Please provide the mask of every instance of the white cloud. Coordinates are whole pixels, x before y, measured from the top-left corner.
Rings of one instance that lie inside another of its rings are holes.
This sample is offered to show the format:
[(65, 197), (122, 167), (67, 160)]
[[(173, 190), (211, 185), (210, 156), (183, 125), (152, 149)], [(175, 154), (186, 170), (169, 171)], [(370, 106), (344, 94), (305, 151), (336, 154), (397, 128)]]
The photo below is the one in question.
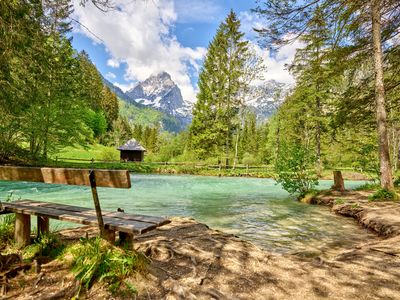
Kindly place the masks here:
[(241, 23), (241, 30), (245, 33), (245, 37), (250, 40), (252, 40), (256, 38), (257, 37), (257, 33), (255, 32), (253, 28), (259, 29), (263, 28), (267, 25), (265, 20), (259, 16), (255, 14), (248, 11), (243, 11), (239, 13), (238, 17)]
[(120, 66), (120, 62), (117, 60), (113, 58), (107, 60), (107, 65), (113, 68), (118, 68)]
[(292, 84), (296, 81), (286, 68), (286, 65), (291, 64), (294, 58), (297, 49), (302, 47), (302, 43), (298, 40), (293, 43), (288, 45), (283, 46), (273, 57), (268, 49), (261, 49), (257, 44), (255, 47), (256, 53), (262, 57), (266, 65), (267, 69), (264, 75), (264, 80), (274, 80), (285, 83)]
[(117, 82), (113, 82), (114, 85), (118, 87), (124, 92), (125, 92), (132, 89), (136, 84), (137, 83), (122, 84)]
[(239, 13), (239, 18), (241, 21), (241, 29), (245, 34), (246, 39), (250, 41), (256, 53), (263, 59), (267, 69), (263, 76), (265, 80), (274, 80), (285, 83), (291, 84), (295, 82), (293, 77), (286, 68), (286, 65), (291, 64), (294, 58), (297, 49), (303, 47), (303, 44), (298, 40), (297, 40), (290, 44), (281, 47), (275, 55), (271, 55), (270, 49), (261, 49), (257, 42), (257, 34), (252, 28), (262, 28), (267, 26), (266, 21), (256, 15), (246, 11)]
[(114, 73), (110, 72), (109, 72), (104, 76), (108, 79), (111, 80), (116, 79), (116, 75)]
[[(128, 80), (141, 81), (158, 72), (167, 71), (180, 88), (185, 100), (195, 101), (196, 89), (191, 83), (189, 75), (189, 69), (198, 70), (206, 50), (200, 47), (196, 48), (183, 47), (171, 33), (170, 29), (177, 21), (178, 17), (172, 0), (132, 1), (114, 0), (115, 5), (120, 9), (104, 13), (97, 9), (88, 1), (85, 8), (79, 7), (79, 0), (75, 0), (75, 17), (103, 40), (106, 48), (112, 57), (109, 61), (110, 64), (124, 62), (127, 66), (124, 78)], [(90, 38), (95, 39), (87, 30), (77, 28)]]

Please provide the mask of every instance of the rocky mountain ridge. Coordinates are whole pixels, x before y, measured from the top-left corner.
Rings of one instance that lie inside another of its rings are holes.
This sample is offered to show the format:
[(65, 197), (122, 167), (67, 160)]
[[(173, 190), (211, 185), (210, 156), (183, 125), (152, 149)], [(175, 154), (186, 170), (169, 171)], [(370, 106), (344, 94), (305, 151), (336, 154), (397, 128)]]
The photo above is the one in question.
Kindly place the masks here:
[[(139, 107), (145, 107), (154, 109), (163, 113), (169, 117), (176, 120), (176, 124), (173, 131), (179, 131), (187, 128), (192, 119), (192, 103), (185, 101), (182, 96), (180, 89), (167, 72), (163, 72), (151, 76), (145, 80), (136, 84), (133, 88), (125, 92), (105, 80), (105, 83), (123, 100), (129, 104)], [(257, 119), (261, 122), (270, 117), (279, 107), (283, 102), (285, 97), (291, 89), (290, 85), (272, 80), (268, 80), (263, 85), (252, 88), (250, 94), (244, 103), (257, 114)], [(165, 130), (169, 130), (165, 124), (162, 124)]]

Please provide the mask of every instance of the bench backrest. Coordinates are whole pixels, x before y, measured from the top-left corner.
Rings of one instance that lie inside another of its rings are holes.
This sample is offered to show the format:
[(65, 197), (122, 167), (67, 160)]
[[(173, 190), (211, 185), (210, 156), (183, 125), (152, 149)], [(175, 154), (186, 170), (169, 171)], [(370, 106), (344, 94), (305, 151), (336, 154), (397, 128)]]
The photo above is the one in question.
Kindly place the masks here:
[[(89, 176), (91, 170), (85, 169), (59, 168), (22, 167), (10, 166), (0, 166), (0, 180), (26, 181), (35, 182), (40, 182), (56, 184), (79, 185), (91, 186)], [(127, 170), (93, 170), (97, 186), (100, 187), (127, 188), (131, 188), (131, 183), (129, 173)]]

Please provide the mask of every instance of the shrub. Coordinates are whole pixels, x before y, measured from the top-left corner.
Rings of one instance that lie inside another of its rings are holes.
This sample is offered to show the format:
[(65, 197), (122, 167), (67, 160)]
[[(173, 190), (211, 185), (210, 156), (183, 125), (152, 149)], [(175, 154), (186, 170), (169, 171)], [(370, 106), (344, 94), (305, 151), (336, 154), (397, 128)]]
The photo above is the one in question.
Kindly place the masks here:
[(372, 201), (380, 201), (395, 200), (398, 198), (396, 193), (393, 191), (392, 191), (385, 189), (379, 188), (373, 195), (369, 196), (369, 200)]
[(117, 150), (113, 148), (103, 148), (101, 152), (101, 159), (107, 161), (115, 161), (119, 160), (119, 154)]
[(126, 280), (127, 277), (139, 271), (144, 271), (146, 267), (147, 261), (146, 257), (134, 251), (123, 249), (116, 247), (102, 239), (98, 237), (97, 238), (83, 239), (80, 242), (69, 247), (66, 252), (72, 254), (72, 270), (76, 275), (77, 278), (85, 288), (89, 289), (95, 281), (106, 283), (110, 291), (114, 293), (118, 291), (125, 292), (136, 293), (136, 289)]
[(315, 163), (315, 156), (311, 153), (313, 152), (300, 144), (282, 144), (275, 165), (275, 170), (277, 174), (276, 182), (281, 184), (284, 189), (291, 194), (299, 193), (299, 199), (308, 192), (313, 190), (318, 183), (318, 179), (316, 175), (314, 167)]
[(242, 164), (247, 165), (253, 165), (257, 164), (257, 161), (255, 157), (251, 154), (246, 152), (247, 153), (244, 153), (242, 160)]

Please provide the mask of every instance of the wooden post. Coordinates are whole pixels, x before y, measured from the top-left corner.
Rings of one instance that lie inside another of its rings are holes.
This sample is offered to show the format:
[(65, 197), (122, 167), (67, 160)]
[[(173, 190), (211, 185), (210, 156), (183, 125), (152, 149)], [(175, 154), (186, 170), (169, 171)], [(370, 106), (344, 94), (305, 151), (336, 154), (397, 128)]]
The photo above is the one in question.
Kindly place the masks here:
[(24, 247), (30, 244), (30, 235), (31, 223), (31, 219), (30, 215), (18, 213), (15, 213), (16, 218), (15, 221), (15, 239), (17, 247), (20, 248)]
[(110, 229), (104, 229), (104, 236), (103, 238), (113, 243), (115, 242), (115, 231)]
[(334, 181), (334, 185), (332, 187), (333, 190), (340, 191), (342, 192), (345, 191), (344, 181), (342, 175), (341, 171), (337, 170), (335, 170), (334, 172), (333, 170)]
[(47, 217), (37, 216), (37, 235), (38, 237), (43, 234), (45, 234), (49, 232), (49, 218)]
[(119, 232), (119, 239), (120, 245), (126, 244), (129, 245), (129, 248), (133, 248), (133, 234), (131, 234), (124, 232)]
[(98, 196), (96, 185), (95, 175), (93, 170), (90, 170), (89, 175), (90, 185), (91, 183), (91, 189), (97, 217), (100, 234), (101, 237), (106, 239), (104, 227), (104, 224), (102, 216), (101, 209)]

